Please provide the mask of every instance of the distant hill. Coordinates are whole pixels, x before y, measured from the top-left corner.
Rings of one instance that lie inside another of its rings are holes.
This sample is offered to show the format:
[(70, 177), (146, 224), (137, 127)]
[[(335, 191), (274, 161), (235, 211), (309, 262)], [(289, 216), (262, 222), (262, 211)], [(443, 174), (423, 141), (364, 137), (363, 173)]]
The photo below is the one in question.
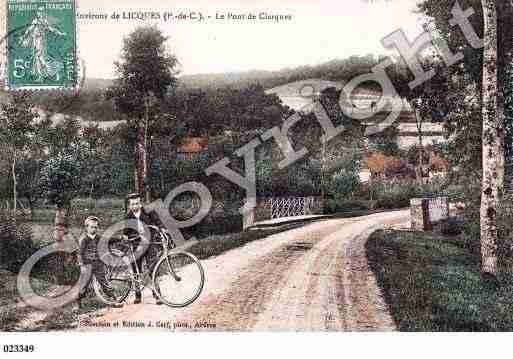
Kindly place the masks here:
[[(183, 75), (178, 78), (178, 85), (179, 89), (213, 89), (229, 87), (236, 89), (244, 88), (255, 83), (265, 83), (272, 87), (283, 83), (287, 83), (287, 79), (282, 76), (279, 72), (263, 71), (250, 71), (248, 72), (222, 73)], [(91, 78), (84, 81), (84, 91), (104, 90), (113, 84), (114, 80), (110, 79)]]
[[(236, 89), (244, 88), (251, 84), (258, 83), (266, 89), (270, 89), (283, 85), (294, 82), (311, 79), (321, 79), (329, 81), (342, 82), (346, 82), (355, 76), (362, 74), (371, 72), (372, 67), (376, 65), (380, 60), (371, 55), (364, 56), (354, 56), (344, 59), (337, 59), (317, 65), (309, 66), (303, 66), (292, 68), (286, 68), (276, 71), (255, 70), (242, 72), (218, 73), (186, 75), (179, 76), (179, 89), (193, 89), (200, 88), (205, 90), (229, 87)], [(90, 78), (85, 81), (85, 90), (105, 89), (113, 83), (113, 80), (109, 79)]]
[(364, 56), (354, 56), (344, 59), (337, 59), (317, 65), (309, 66), (302, 66), (294, 68), (286, 68), (276, 71), (262, 71), (256, 70), (252, 71), (220, 74), (211, 74), (189, 75), (181, 76), (180, 81), (181, 85), (187, 88), (202, 88), (206, 89), (230, 86), (236, 88), (243, 88), (250, 84), (258, 83), (266, 89), (269, 89), (290, 83), (300, 81), (311, 79), (321, 79), (329, 81), (341, 82), (345, 83), (355, 76), (371, 72), (372, 67), (378, 63), (379, 59), (371, 55)]
[(253, 70), (255, 71), (224, 73), (205, 74), (187, 75), (180, 76), (179, 83), (182, 88), (193, 89), (191, 88), (213, 89), (217, 88), (230, 87), (237, 89), (243, 88), (255, 83), (259, 83), (273, 81), (273, 82), (280, 83), (280, 81), (287, 82), (279, 72)]

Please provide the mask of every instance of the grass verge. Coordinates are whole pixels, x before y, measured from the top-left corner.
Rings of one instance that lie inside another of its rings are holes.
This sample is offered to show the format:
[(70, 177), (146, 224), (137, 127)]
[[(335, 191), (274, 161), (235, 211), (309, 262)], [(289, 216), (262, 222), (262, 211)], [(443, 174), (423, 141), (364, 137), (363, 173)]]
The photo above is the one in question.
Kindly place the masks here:
[(505, 282), (497, 289), (481, 279), (479, 258), (463, 248), (457, 243), (434, 233), (389, 231), (378, 231), (372, 235), (366, 245), (367, 256), (371, 267), (383, 292), (399, 331), (513, 331), (513, 284), (511, 280)]
[[(0, 308), (0, 331), (9, 332), (31, 332), (40, 331), (44, 332), (53, 331), (71, 330), (76, 328), (79, 314), (93, 314), (99, 310), (106, 307), (94, 294), (93, 290), (88, 290), (87, 296), (83, 300), (83, 306), (79, 311), (74, 310), (75, 304), (70, 304), (62, 308), (49, 312), (47, 312), (25, 305), (19, 295), (16, 286), (17, 276), (9, 271), (0, 270)], [(51, 288), (55, 288), (55, 283), (53, 283), (51, 278), (42, 279), (42, 275), (40, 278), (32, 278), (31, 282), (33, 290), (38, 294), (43, 296), (47, 296)]]

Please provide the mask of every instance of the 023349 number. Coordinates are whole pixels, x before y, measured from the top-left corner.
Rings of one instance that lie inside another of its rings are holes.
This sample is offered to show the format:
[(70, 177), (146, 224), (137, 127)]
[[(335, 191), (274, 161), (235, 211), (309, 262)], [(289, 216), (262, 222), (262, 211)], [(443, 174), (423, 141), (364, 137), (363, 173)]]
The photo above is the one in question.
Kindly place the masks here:
[(30, 352), (34, 352), (35, 348), (35, 346), (33, 345), (3, 345), (3, 352), (8, 353), (15, 353)]

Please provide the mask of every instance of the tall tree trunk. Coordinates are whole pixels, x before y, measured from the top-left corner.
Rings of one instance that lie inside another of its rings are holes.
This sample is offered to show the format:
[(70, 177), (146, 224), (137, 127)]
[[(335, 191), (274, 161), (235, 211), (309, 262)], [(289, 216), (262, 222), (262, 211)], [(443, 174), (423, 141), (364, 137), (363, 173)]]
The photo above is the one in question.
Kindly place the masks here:
[(144, 173), (145, 195), (146, 204), (151, 202), (150, 193), (148, 186), (148, 164), (149, 160), (148, 155), (148, 151), (149, 145), (148, 147), (149, 115), (149, 100), (148, 95), (145, 101), (146, 112), (145, 113), (144, 138), (144, 169), (143, 167)]
[(145, 190), (147, 178), (146, 161), (145, 133), (145, 128), (138, 123), (136, 132), (135, 155), (135, 187), (136, 191), (140, 194), (142, 198), (145, 198)]
[(13, 150), (12, 172), (13, 182), (13, 204), (14, 222), (16, 225), (17, 211), (17, 186), (16, 171), (15, 171), (17, 156), (16, 150)]
[(61, 207), (57, 207), (55, 216), (54, 229), (54, 239), (58, 242), (63, 242), (64, 238), (66, 223), (66, 212), (65, 208)]
[(135, 145), (134, 158), (134, 173), (133, 171), (134, 177), (134, 192), (140, 191), (139, 190), (139, 182), (138, 167), (137, 163), (138, 159), (138, 155), (137, 144)]
[(422, 118), (419, 117), (418, 110), (414, 108), (414, 111), (416, 123), (418, 138), (419, 142), (418, 165), (417, 173), (418, 179), (417, 179), (420, 183), (424, 183), (423, 169), (424, 159), (424, 148), (423, 144), (422, 125)]
[[(58, 206), (56, 210), (54, 226), (54, 238), (60, 248), (63, 248), (64, 244), (64, 240), (66, 224), (66, 212), (65, 208)], [(57, 284), (63, 285), (65, 282), (65, 265), (66, 255), (59, 251), (53, 260), (53, 264), (52, 268), (54, 272), (54, 277)]]
[(497, 240), (498, 236), (497, 223), (497, 216), (499, 197), (499, 157), (504, 155), (500, 144), (503, 131), (498, 114), (497, 87), (497, 15), (495, 0), (482, 0), (484, 23), (484, 45), (482, 94), (483, 98), (483, 128), (482, 139), (483, 171), (481, 205), (480, 213), (482, 273), (497, 276)]
[(504, 109), (505, 111), (504, 95), (501, 86), (499, 86), (498, 94), (497, 99), (498, 102), (497, 109), (498, 110), (497, 119), (499, 123), (498, 125), (500, 129), (499, 144), (499, 154), (503, 154), (497, 157), (498, 175), (498, 180), (499, 201), (502, 200), (502, 196), (504, 192), (505, 187), (505, 122), (505, 116)]
[(33, 220), (34, 218), (34, 214), (33, 216), (34, 210), (34, 201), (30, 195), (27, 195), (26, 197), (29, 205), (30, 216), (30, 220)]

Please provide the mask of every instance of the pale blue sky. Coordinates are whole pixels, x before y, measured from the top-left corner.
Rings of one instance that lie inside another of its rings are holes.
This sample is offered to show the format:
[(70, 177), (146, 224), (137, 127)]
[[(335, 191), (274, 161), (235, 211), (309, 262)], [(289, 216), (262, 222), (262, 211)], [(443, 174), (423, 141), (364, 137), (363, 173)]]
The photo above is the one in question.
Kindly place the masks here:
[[(412, 13), (417, 0), (375, 0), (371, 5), (364, 0), (313, 1), (299, 0), (262, 0), (257, 2), (226, 0), (221, 1), (193, 0), (179, 0), (171, 2), (159, 0), (115, 0), (106, 5), (103, 0), (81, 0), (79, 4), (79, 13), (105, 13), (109, 15), (114, 11), (200, 11), (214, 18), (203, 23), (188, 22), (179, 24), (157, 21), (158, 26), (170, 37), (168, 47), (178, 56), (183, 74), (188, 74), (250, 70), (254, 69), (271, 70), (304, 65), (313, 65), (338, 58), (343, 58), (354, 54), (387, 53), (379, 41), (392, 31), (402, 28), (412, 39), (420, 33), (419, 16)], [(111, 20), (79, 20), (79, 42), (80, 56), (87, 62), (87, 77), (113, 77), (113, 61), (118, 58), (121, 46), (122, 38), (142, 22), (122, 20), (115, 22)], [(293, 15), (293, 20), (276, 24), (270, 23), (226, 22), (214, 20), (216, 13), (235, 13), (262, 12)]]

